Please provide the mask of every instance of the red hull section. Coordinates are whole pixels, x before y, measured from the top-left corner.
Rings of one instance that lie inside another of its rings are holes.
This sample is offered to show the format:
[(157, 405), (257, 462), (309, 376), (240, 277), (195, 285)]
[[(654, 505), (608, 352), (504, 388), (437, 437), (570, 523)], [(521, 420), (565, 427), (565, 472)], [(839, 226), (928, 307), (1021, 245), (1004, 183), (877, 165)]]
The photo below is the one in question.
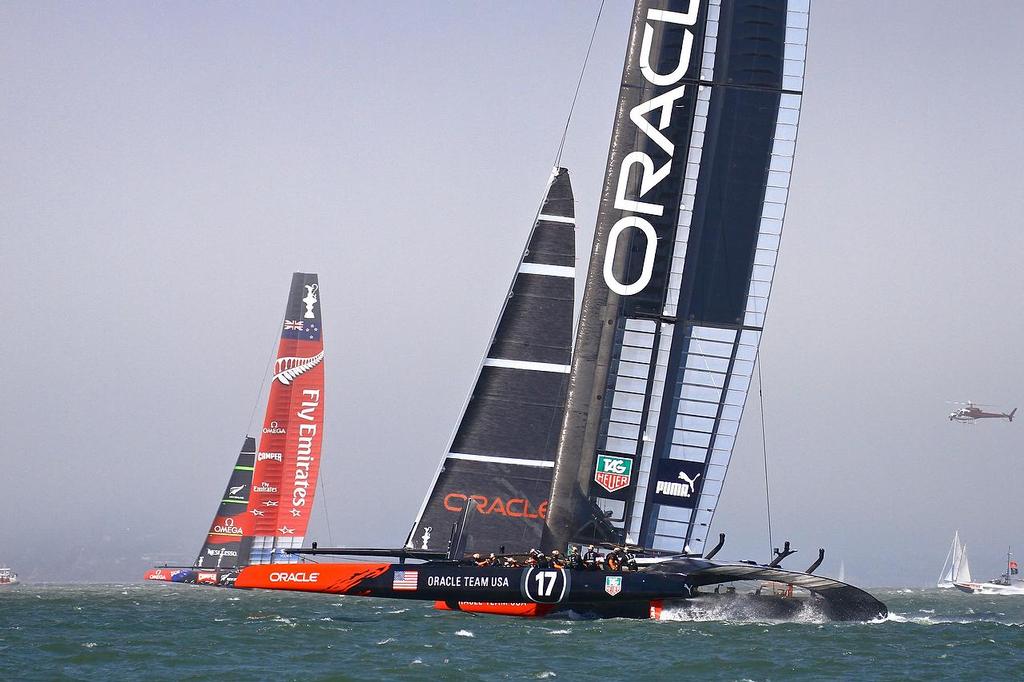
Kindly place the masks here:
[(275, 564), (249, 566), (241, 572), (235, 582), (235, 587), (246, 588), (280, 589), (341, 594), (366, 595), (368, 591), (359, 587), (364, 581), (381, 576), (393, 566), (388, 563), (354, 563), (350, 564)]
[(144, 575), (143, 579), (149, 581), (162, 581), (171, 582), (173, 569), (149, 569)]
[(436, 601), (434, 608), (440, 610), (521, 617), (543, 617), (549, 614), (555, 606), (546, 604), (526, 603), (471, 602), (454, 602)]

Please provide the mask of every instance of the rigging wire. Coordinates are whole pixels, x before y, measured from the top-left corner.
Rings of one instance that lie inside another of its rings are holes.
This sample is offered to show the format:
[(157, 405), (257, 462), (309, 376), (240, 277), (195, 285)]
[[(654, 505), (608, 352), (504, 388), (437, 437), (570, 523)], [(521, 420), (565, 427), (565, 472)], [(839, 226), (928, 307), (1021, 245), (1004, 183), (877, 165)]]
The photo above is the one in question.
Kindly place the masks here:
[(330, 546), (335, 546), (329, 517), (328, 504), (326, 498), (326, 484), (322, 467), (318, 474), (318, 479), (317, 483), (319, 488), (319, 493), (321, 501), (320, 507), (321, 507), (326, 524)]
[(605, 0), (602, 0), (600, 4), (586, 53), (580, 72), (563, 131), (556, 156), (554, 167), (556, 168), (560, 167), (560, 161), (571, 119), (588, 63), (594, 41), (605, 2)]
[(757, 358), (758, 386), (760, 421), (761, 428), (763, 457), (765, 477), (765, 491), (767, 519), (767, 528), (769, 544), (769, 560), (773, 559), (774, 543), (773, 543), (770, 499), (769, 474), (767, 448), (765, 434), (765, 426), (762, 373), (761, 372), (760, 353), (758, 352)]
[[(560, 161), (574, 109), (585, 74), (603, 10), (605, 0), (602, 0), (597, 13), (586, 53), (581, 68), (579, 76), (558, 147), (554, 164), (554, 174), (560, 167)], [(546, 193), (539, 207), (534, 222), (535, 227), (547, 197)], [(556, 419), (557, 411), (552, 414), (547, 433), (552, 434), (552, 428)], [(568, 380), (568, 374), (562, 377), (562, 388), (567, 390)], [(570, 362), (573, 349), (570, 345)]]
[(251, 412), (248, 427), (248, 433), (257, 433), (253, 428), (255, 415), (261, 401), (266, 384), (267, 377), (272, 373), (270, 369), (275, 358), (275, 356), (280, 340), (280, 335), (285, 317), (283, 315), (275, 332), (274, 339), (270, 346), (270, 352), (264, 365), (265, 370), (262, 376), (260, 386), (255, 398)]

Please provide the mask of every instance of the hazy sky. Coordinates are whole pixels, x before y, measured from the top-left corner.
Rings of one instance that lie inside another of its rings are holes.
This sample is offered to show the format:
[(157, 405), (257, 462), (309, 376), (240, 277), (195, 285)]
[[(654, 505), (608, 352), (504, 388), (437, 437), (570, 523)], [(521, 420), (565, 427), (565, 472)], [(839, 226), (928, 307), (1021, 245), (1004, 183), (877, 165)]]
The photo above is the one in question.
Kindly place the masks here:
[[(276, 337), (292, 270), (319, 272), (325, 322), (327, 402), (323, 482), (311, 538), (323, 543), (397, 545), (403, 541), (468, 391), (548, 177), (598, 5), (582, 1), (495, 3), (2, 3), (0, 11), (0, 315), (5, 325), (0, 403), (0, 560), (39, 580), (135, 580), (152, 560), (193, 560), (244, 435)], [(950, 424), (948, 399), (1024, 407), (1021, 204), (1024, 187), (1024, 55), (1019, 48), (1024, 6), (1015, 2), (863, 1), (816, 0), (812, 7), (806, 93), (789, 208), (762, 349), (765, 413), (776, 543), (788, 537), (801, 552), (785, 564), (802, 570), (825, 545), (827, 573), (844, 560), (849, 578), (866, 585), (933, 584), (955, 528), (961, 529), (978, 576), (996, 575), (1008, 543), (1024, 551), (1021, 515), (1024, 423)], [(580, 265), (588, 259), (632, 3), (608, 0), (563, 157), (576, 190)], [(759, 403), (752, 392), (713, 531), (730, 534), (723, 557), (767, 559)]]

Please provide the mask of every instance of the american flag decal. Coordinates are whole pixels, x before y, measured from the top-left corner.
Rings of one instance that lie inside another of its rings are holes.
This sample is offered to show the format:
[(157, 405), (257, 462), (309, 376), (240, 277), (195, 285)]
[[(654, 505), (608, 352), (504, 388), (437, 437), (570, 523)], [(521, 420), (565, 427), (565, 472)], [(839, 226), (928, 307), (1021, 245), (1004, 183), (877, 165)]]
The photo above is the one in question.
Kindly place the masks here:
[(409, 570), (399, 571), (394, 571), (393, 586), (393, 590), (415, 591), (417, 588), (418, 571), (414, 570)]

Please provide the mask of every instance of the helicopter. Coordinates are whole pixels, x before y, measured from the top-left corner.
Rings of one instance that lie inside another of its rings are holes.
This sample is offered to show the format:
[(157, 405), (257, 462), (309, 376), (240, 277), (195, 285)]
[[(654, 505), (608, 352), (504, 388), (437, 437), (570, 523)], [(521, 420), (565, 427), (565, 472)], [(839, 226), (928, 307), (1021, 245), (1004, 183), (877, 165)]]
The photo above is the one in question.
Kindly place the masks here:
[(961, 407), (950, 413), (948, 417), (950, 421), (955, 421), (963, 423), (972, 423), (979, 419), (985, 419), (989, 418), (1002, 419), (1012, 422), (1017, 409), (1016, 407), (1008, 413), (992, 412), (986, 412), (980, 408), (989, 406), (975, 404), (971, 400), (964, 403), (955, 403), (965, 405), (965, 407)]

